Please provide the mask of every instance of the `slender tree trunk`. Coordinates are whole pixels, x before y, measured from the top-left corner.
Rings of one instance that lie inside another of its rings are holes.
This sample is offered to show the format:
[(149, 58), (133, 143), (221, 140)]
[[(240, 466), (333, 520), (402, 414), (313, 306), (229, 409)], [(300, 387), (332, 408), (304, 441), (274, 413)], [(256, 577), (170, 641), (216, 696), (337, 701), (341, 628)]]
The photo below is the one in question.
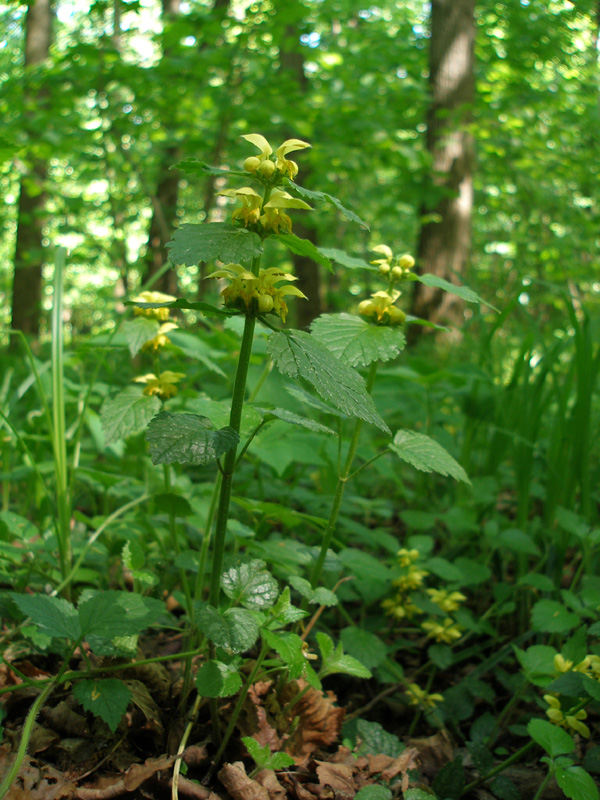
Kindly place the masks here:
[[(46, 199), (45, 184), (47, 172), (46, 160), (36, 155), (34, 142), (39, 132), (34, 129), (35, 117), (26, 111), (23, 117), (23, 126), (27, 131), (31, 147), (26, 158), (26, 172), (21, 176), (18, 210), (16, 245), (15, 249), (12, 303), (12, 328), (35, 338), (39, 333), (41, 309), (42, 285), (42, 270), (44, 258), (43, 233)], [(31, 0), (28, 6), (25, 23), (25, 50), (24, 54), (25, 76), (24, 98), (26, 107), (42, 107), (48, 104), (47, 91), (31, 84), (30, 70), (43, 62), (48, 57), (52, 33), (52, 9), (51, 0)]]
[[(431, 33), (429, 59), (431, 102), (427, 116), (427, 147), (432, 156), (432, 181), (439, 191), (437, 203), (422, 206), (423, 221), (417, 248), (419, 269), (424, 273), (431, 273), (450, 281), (464, 273), (470, 255), (473, 190), (472, 178), (474, 157), (472, 137), (468, 129), (474, 97), (474, 78), (475, 0), (433, 0), (431, 10)], [(411, 313), (438, 323), (459, 326), (463, 320), (463, 304), (456, 296), (416, 283)], [(412, 326), (417, 334), (425, 329), (418, 326)]]
[[(306, 329), (315, 318), (319, 316), (322, 310), (322, 284), (319, 266), (310, 258), (296, 254), (292, 254), (295, 274), (298, 278), (297, 286), (307, 297), (309, 301), (300, 301), (294, 305), (297, 328)], [(288, 85), (293, 84), (297, 95), (299, 107), (308, 90), (308, 83), (304, 68), (304, 55), (295, 47), (298, 39), (298, 29), (296, 25), (287, 25), (280, 49), (280, 72)], [(299, 237), (309, 239), (313, 244), (317, 244), (317, 232), (305, 223), (300, 214), (296, 214), (294, 221), (294, 233)], [(310, 176), (310, 170), (305, 163), (301, 169), (300, 179), (303, 185)], [(289, 138), (297, 137), (297, 131), (288, 131)], [(298, 3), (298, 14), (305, 13), (302, 6)], [(289, 96), (289, 101), (293, 108), (293, 97)]]

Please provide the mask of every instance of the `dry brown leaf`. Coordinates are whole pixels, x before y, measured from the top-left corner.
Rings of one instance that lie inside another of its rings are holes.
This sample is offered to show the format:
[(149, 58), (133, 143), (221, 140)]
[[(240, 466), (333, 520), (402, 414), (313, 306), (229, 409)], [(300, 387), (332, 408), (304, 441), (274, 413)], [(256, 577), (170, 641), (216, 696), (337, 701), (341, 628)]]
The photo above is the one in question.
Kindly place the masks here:
[(28, 752), (33, 755), (46, 750), (61, 738), (59, 736), (56, 732), (36, 723), (34, 724), (30, 740), (28, 746)]
[(70, 736), (85, 736), (89, 734), (87, 722), (84, 716), (76, 712), (70, 707), (66, 701), (61, 701), (54, 707), (44, 707), (41, 712), (41, 716), (47, 721), (54, 731)]
[[(72, 798), (75, 790), (74, 784), (70, 781), (65, 779), (61, 773), (46, 765), (39, 766), (36, 762), (26, 756), (16, 779), (6, 795), (4, 800), (60, 800), (64, 798)], [(5, 775), (10, 767), (13, 760), (6, 747), (0, 747), (0, 775)]]
[(218, 774), (218, 778), (234, 800), (269, 800), (269, 794), (266, 788), (262, 786), (256, 781), (248, 777), (242, 762), (236, 762), (232, 764), (225, 764)]
[(276, 752), (281, 750), (283, 746), (282, 741), (276, 729), (270, 723), (268, 718), (267, 711), (263, 704), (272, 686), (272, 682), (258, 682), (249, 688), (248, 697), (252, 703), (256, 718), (253, 725), (253, 729), (251, 734), (261, 746), (268, 746), (271, 752)]
[[(326, 695), (310, 686), (306, 692), (293, 707), (292, 714), (300, 720), (292, 737), (285, 744), (285, 750), (294, 757), (299, 764), (306, 763), (311, 753), (320, 748), (333, 744), (338, 738), (345, 713), (345, 709), (334, 706), (336, 695), (329, 690)], [(289, 701), (307, 686), (306, 682), (302, 680), (292, 682), (285, 687), (282, 700), (282, 704)]]
[(394, 761), (394, 757), (382, 754), (374, 755), (370, 754), (367, 756), (368, 762), (368, 767), (371, 774), (381, 773), (383, 770), (388, 768)]
[(172, 766), (176, 756), (163, 756), (155, 759), (148, 759), (142, 764), (133, 764), (124, 775), (116, 777), (108, 783), (105, 778), (99, 781), (96, 787), (83, 787), (76, 790), (76, 800), (108, 800), (133, 791), (157, 772)]
[(279, 782), (275, 773), (273, 770), (263, 769), (256, 776), (256, 781), (267, 790), (270, 800), (285, 800), (287, 794), (285, 789)]
[(381, 777), (383, 781), (389, 781), (399, 774), (402, 774), (402, 791), (406, 792), (409, 785), (409, 778), (407, 774), (409, 770), (416, 769), (419, 763), (419, 753), (414, 747), (406, 750), (394, 760), (394, 762), (382, 772)]
[(442, 731), (426, 738), (416, 739), (408, 739), (406, 742), (407, 746), (413, 747), (418, 751), (420, 763), (420, 770), (421, 774), (429, 778), (433, 778), (446, 763), (450, 762), (453, 758), (453, 747), (445, 731)]
[[(353, 770), (350, 766), (343, 764), (338, 764), (327, 762), (317, 762), (317, 773), (320, 785), (324, 790), (327, 786), (332, 790), (336, 799), (352, 798), (356, 792), (357, 788), (353, 775)], [(320, 796), (323, 797), (328, 793), (321, 791)]]

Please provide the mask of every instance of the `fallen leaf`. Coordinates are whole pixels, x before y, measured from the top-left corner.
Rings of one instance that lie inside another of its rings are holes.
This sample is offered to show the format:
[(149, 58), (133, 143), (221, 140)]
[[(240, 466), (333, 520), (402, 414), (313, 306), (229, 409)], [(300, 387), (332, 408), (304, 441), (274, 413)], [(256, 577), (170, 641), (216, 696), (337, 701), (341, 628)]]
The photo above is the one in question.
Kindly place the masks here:
[[(318, 749), (333, 744), (338, 738), (345, 713), (344, 709), (335, 706), (336, 695), (329, 690), (326, 694), (309, 687), (301, 698), (293, 707), (292, 712), (294, 716), (298, 718), (298, 725), (292, 736), (285, 744), (285, 750), (296, 759), (298, 764), (305, 764), (312, 753)], [(282, 706), (294, 697), (308, 685), (302, 680), (290, 682), (284, 689), (282, 700)]]
[[(357, 788), (353, 776), (353, 771), (351, 767), (344, 764), (338, 764), (327, 762), (317, 762), (317, 774), (319, 778), (320, 787), (330, 787), (333, 792), (336, 799), (352, 798), (356, 792)], [(324, 794), (321, 790), (321, 795), (323, 798)]]
[(267, 790), (270, 800), (285, 800), (287, 794), (285, 789), (278, 780), (274, 770), (262, 769), (256, 776), (256, 781)]
[(426, 738), (416, 739), (407, 739), (406, 745), (415, 748), (418, 752), (420, 763), (420, 770), (421, 774), (429, 778), (435, 777), (442, 767), (447, 763), (453, 760), (453, 747), (445, 731), (442, 731)]
[(232, 764), (225, 764), (218, 774), (218, 778), (234, 800), (270, 800), (268, 791), (256, 781), (248, 777), (242, 762), (236, 762)]
[(407, 774), (409, 770), (416, 769), (419, 763), (419, 754), (416, 748), (405, 749), (382, 773), (381, 777), (383, 781), (388, 782), (399, 774), (402, 774), (402, 791), (406, 792), (409, 785), (409, 778)]

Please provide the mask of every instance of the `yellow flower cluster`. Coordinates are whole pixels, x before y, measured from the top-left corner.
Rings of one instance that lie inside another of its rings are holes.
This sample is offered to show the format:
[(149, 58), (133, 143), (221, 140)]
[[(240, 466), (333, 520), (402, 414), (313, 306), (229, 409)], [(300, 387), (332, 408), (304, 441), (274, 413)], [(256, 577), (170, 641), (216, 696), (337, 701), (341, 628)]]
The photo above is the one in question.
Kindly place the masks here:
[(358, 313), (362, 316), (374, 319), (377, 324), (388, 325), (400, 325), (407, 319), (405, 313), (394, 305), (401, 295), (400, 291), (394, 288), (394, 284), (398, 281), (405, 279), (410, 270), (415, 264), (414, 258), (409, 255), (404, 255), (398, 258), (394, 257), (391, 249), (386, 245), (379, 245), (371, 249), (383, 257), (374, 260), (370, 263), (378, 266), (381, 275), (387, 277), (389, 284), (388, 289), (375, 292), (370, 299), (362, 301), (358, 307)]
[(300, 199), (292, 197), (289, 193), (279, 189), (273, 189), (267, 202), (263, 204), (263, 197), (250, 187), (240, 187), (242, 188), (222, 190), (219, 194), (228, 197), (241, 200), (243, 204), (232, 212), (232, 221), (241, 220), (245, 227), (259, 223), (263, 230), (279, 233), (280, 228), (289, 234), (292, 230), (292, 225), (290, 217), (284, 213), (284, 209), (312, 209), (309, 205)]
[(429, 694), (415, 683), (410, 683), (407, 688), (406, 692), (409, 697), (409, 705), (425, 707), (427, 709), (434, 709), (438, 703), (443, 702), (444, 698), (441, 694), (435, 693)]
[[(162, 306), (164, 307), (152, 308), (135, 307), (134, 312), (135, 316), (144, 316), (150, 319), (156, 320), (162, 323), (156, 335), (142, 346), (142, 351), (149, 351), (156, 353), (168, 344), (169, 340), (166, 334), (171, 331), (177, 329), (178, 325), (169, 320), (170, 314), (170, 307)], [(144, 291), (132, 300), (135, 303), (168, 303), (173, 302), (177, 299), (173, 296), (154, 291)]]
[(185, 377), (185, 373), (178, 373), (170, 371), (164, 371), (157, 376), (152, 373), (136, 377), (133, 381), (146, 385), (142, 393), (146, 395), (157, 395), (160, 399), (165, 400), (173, 396), (177, 393), (177, 384), (181, 379)]
[(562, 728), (574, 730), (586, 738), (590, 738), (590, 729), (582, 720), (587, 719), (587, 712), (581, 709), (572, 714), (562, 711), (560, 700), (554, 696), (549, 694), (544, 696), (544, 700), (548, 703), (549, 708), (545, 711), (550, 721)]
[(244, 169), (251, 173), (259, 173), (263, 178), (270, 179), (276, 174), (294, 179), (298, 172), (298, 166), (296, 162), (285, 158), (289, 153), (312, 147), (309, 143), (296, 139), (288, 139), (275, 151), (275, 163), (270, 159), (273, 149), (265, 137), (259, 134), (247, 134), (242, 137), (257, 147), (260, 151), (260, 155), (247, 158), (244, 163)]
[(279, 315), (284, 322), (288, 311), (287, 305), (285, 301), (285, 296), (296, 296), (306, 299), (305, 295), (296, 287), (287, 284), (281, 287), (274, 286), (281, 281), (296, 281), (296, 277), (277, 268), (261, 269), (257, 276), (239, 264), (230, 263), (212, 273), (206, 277), (226, 278), (231, 282), (221, 292), (227, 306), (237, 307), (240, 300), (249, 311), (253, 307), (261, 313), (267, 313), (271, 312)]
[[(381, 605), (387, 614), (399, 620), (410, 619), (419, 614), (421, 610), (410, 595), (422, 587), (429, 573), (418, 564), (421, 554), (419, 550), (402, 548), (398, 552), (398, 562), (403, 572), (393, 583), (397, 591), (395, 597), (384, 600)], [(433, 618), (421, 622), (420, 626), (426, 633), (428, 638), (432, 638), (436, 641), (451, 644), (462, 636), (462, 628), (450, 617), (448, 616), (441, 620)], [(444, 590), (426, 587), (425, 592), (445, 615), (457, 610), (467, 598), (461, 592)]]

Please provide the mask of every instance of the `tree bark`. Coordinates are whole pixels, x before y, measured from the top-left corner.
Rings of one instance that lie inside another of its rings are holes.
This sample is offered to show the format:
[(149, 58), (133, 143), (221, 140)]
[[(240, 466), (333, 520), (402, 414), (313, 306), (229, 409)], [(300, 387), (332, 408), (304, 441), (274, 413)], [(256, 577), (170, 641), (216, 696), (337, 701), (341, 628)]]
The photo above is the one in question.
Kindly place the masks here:
[[(47, 164), (45, 159), (36, 154), (34, 142), (40, 131), (35, 129), (35, 116), (27, 110), (23, 116), (23, 123), (29, 138), (30, 150), (26, 160), (26, 170), (21, 178), (18, 211), (11, 312), (12, 328), (32, 337), (37, 337), (40, 326), (42, 287), (42, 270), (44, 259), (43, 234), (46, 200), (45, 184), (47, 172)], [(48, 104), (47, 92), (42, 88), (34, 87), (31, 80), (31, 69), (40, 64), (48, 57), (52, 34), (52, 0), (31, 0), (28, 6), (25, 23), (25, 47), (24, 51), (25, 83), (24, 93), (25, 107), (38, 109)]]
[[(421, 209), (423, 220), (417, 248), (419, 270), (423, 273), (431, 273), (450, 281), (463, 274), (469, 260), (471, 243), (471, 216), (473, 200), (473, 185), (472, 178), (474, 157), (472, 136), (468, 129), (475, 90), (474, 72), (475, 0), (433, 0), (431, 14), (431, 34), (429, 56), (429, 77), (431, 101), (427, 116), (427, 147), (432, 157), (432, 182), (436, 190), (434, 203), (424, 203)], [(464, 318), (462, 301), (454, 295), (416, 282), (411, 311), (413, 315), (441, 324), (460, 326)], [(412, 330), (417, 335), (426, 329), (414, 325)]]

